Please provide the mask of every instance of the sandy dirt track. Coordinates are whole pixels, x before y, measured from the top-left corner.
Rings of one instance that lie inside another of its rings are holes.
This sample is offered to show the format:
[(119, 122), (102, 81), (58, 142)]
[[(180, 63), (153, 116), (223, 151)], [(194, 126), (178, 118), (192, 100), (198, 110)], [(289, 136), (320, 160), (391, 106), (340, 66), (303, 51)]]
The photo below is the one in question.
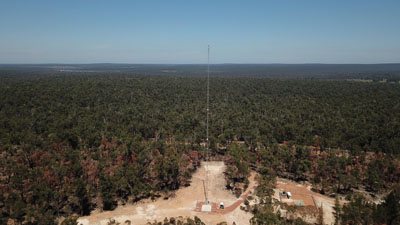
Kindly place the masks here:
[[(225, 164), (221, 161), (208, 162), (208, 169), (209, 183), (208, 188), (209, 192), (209, 200), (216, 203), (223, 202), (228, 210), (224, 210), (219, 212), (205, 213), (195, 211), (197, 203), (205, 200), (203, 184), (206, 174), (206, 164), (204, 161), (201, 166), (193, 175), (191, 185), (180, 189), (176, 193), (176, 197), (166, 200), (159, 198), (154, 201), (148, 200), (144, 200), (137, 203), (118, 207), (114, 210), (101, 212), (98, 210), (94, 211), (90, 216), (80, 217), (78, 221), (82, 225), (94, 224), (105, 225), (110, 219), (114, 219), (123, 225), (125, 221), (130, 220), (132, 224), (146, 224), (147, 222), (162, 221), (166, 217), (191, 217), (198, 216), (204, 222), (210, 225), (225, 221), (229, 224), (234, 223), (244, 225), (248, 224), (252, 214), (239, 209), (239, 205), (243, 204), (243, 197), (237, 198), (228, 190), (225, 187), (226, 182), (223, 173), (226, 168)], [(255, 173), (251, 173), (249, 187), (244, 194), (247, 194), (255, 188)]]

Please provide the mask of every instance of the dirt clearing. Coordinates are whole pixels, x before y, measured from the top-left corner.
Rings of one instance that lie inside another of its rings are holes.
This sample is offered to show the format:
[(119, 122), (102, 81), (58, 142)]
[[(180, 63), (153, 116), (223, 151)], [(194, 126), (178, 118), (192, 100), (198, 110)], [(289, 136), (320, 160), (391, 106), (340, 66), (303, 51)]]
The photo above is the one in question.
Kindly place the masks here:
[[(290, 205), (294, 205), (295, 203), (300, 201), (304, 206), (309, 207), (316, 207), (321, 208), (322, 206), (324, 224), (334, 224), (334, 219), (333, 208), (335, 203), (335, 199), (320, 194), (315, 192), (311, 191), (311, 186), (306, 184), (302, 184), (289, 180), (281, 178), (277, 178), (277, 188), (275, 189), (275, 193), (274, 198), (275, 198)], [(291, 194), (290, 200), (286, 196), (279, 196), (280, 191), (290, 192)]]
[(229, 224), (235, 223), (242, 225), (248, 224), (252, 214), (244, 211), (240, 209), (239, 205), (243, 204), (243, 197), (255, 188), (255, 183), (254, 179), (255, 175), (253, 171), (249, 179), (249, 187), (241, 197), (237, 198), (225, 187), (226, 182), (224, 176), (224, 172), (226, 168), (225, 164), (222, 161), (208, 162), (208, 170), (209, 184), (208, 186), (209, 200), (215, 203), (224, 202), (227, 210), (217, 210), (210, 213), (196, 212), (196, 205), (200, 202), (205, 201), (204, 187), (203, 183), (206, 176), (206, 164), (204, 161), (201, 166), (193, 175), (190, 187), (183, 187), (176, 192), (176, 196), (167, 200), (160, 198), (154, 201), (148, 200), (143, 200), (135, 204), (130, 204), (118, 207), (112, 211), (105, 211), (95, 210), (90, 216), (80, 217), (78, 223), (85, 225), (92, 224), (105, 225), (111, 218), (122, 224), (128, 220), (133, 224), (137, 225), (144, 224), (148, 222), (163, 221), (165, 217), (191, 217), (198, 216), (204, 222), (210, 225), (225, 221)]

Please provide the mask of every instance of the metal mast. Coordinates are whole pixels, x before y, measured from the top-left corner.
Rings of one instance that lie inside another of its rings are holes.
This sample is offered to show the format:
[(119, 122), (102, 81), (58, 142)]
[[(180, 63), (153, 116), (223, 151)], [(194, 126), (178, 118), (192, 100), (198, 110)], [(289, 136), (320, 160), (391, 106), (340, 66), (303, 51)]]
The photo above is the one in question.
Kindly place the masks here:
[(209, 204), (208, 193), (208, 188), (209, 184), (208, 179), (208, 172), (209, 174), (208, 168), (209, 154), (208, 156), (209, 146), (209, 71), (210, 53), (210, 45), (208, 45), (208, 52), (207, 71), (207, 111), (206, 130), (206, 197), (206, 204)]

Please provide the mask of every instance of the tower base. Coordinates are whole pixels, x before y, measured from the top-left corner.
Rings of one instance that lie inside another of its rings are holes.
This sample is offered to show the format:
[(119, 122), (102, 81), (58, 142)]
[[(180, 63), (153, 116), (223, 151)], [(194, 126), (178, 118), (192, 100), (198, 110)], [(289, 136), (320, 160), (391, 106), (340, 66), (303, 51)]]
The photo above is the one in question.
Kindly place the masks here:
[(204, 212), (211, 212), (212, 210), (212, 205), (210, 204), (204, 204), (203, 206), (202, 204), (201, 211)]
[(209, 204), (208, 204), (205, 202), (196, 202), (196, 207), (194, 211), (199, 212), (216, 212), (217, 210), (217, 204), (214, 202), (209, 202)]

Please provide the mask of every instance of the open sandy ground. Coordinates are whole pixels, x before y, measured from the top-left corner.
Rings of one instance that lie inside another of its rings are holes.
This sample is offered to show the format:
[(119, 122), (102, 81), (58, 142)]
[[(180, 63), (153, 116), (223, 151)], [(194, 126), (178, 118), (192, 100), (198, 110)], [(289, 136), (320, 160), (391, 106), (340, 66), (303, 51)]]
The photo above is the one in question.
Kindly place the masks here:
[[(143, 200), (135, 204), (130, 204), (118, 207), (112, 211), (106, 211), (102, 212), (99, 210), (92, 212), (90, 216), (80, 217), (78, 220), (79, 224), (85, 225), (92, 224), (105, 225), (111, 218), (122, 224), (129, 219), (132, 224), (145, 224), (148, 222), (163, 221), (165, 217), (191, 217), (198, 216), (204, 223), (212, 225), (224, 221), (231, 225), (234, 221), (237, 224), (244, 225), (248, 224), (252, 214), (244, 211), (240, 209), (239, 205), (243, 204), (243, 196), (236, 198), (225, 186), (226, 182), (224, 176), (224, 172), (226, 168), (225, 164), (221, 161), (216, 161), (212, 162), (203, 162), (201, 166), (193, 175), (191, 185), (180, 189), (176, 192), (176, 196), (167, 200), (160, 198), (154, 201), (148, 200)], [(205, 200), (205, 195), (203, 182), (206, 176), (206, 166), (208, 169), (209, 184), (208, 186), (209, 200), (216, 203), (223, 202), (228, 210), (223, 210), (210, 213), (197, 212), (195, 211), (197, 203)], [(255, 173), (252, 172), (248, 189), (245, 191), (244, 195), (252, 191), (256, 185), (255, 180)]]
[(291, 192), (292, 196), (291, 199), (286, 199), (286, 197), (282, 197), (283, 201), (289, 204), (289, 205), (293, 205), (293, 200), (302, 200), (305, 206), (311, 206), (321, 208), (322, 206), (323, 214), (323, 218), (324, 224), (330, 225), (334, 223), (334, 210), (333, 208), (335, 203), (335, 199), (315, 192), (311, 191), (311, 185), (303, 184), (298, 183), (287, 179), (279, 178), (277, 180), (277, 188), (275, 189), (275, 193), (274, 198), (279, 199), (279, 191), (282, 190)]

